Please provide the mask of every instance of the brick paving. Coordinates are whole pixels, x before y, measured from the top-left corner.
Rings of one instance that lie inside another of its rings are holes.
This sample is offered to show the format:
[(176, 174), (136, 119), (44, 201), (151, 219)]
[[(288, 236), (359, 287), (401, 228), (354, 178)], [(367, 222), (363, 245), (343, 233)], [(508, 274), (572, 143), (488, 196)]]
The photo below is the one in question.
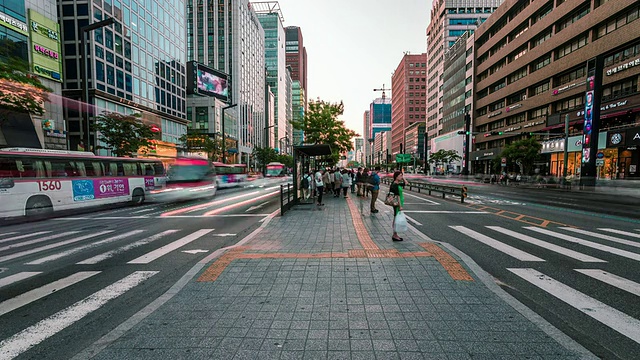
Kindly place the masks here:
[(391, 214), (382, 210), (375, 216), (370, 216), (364, 199), (332, 199), (325, 200), (326, 206), (290, 210), (284, 217), (276, 217), (254, 238), (242, 246), (231, 249), (209, 265), (170, 300), (97, 355), (99, 359), (407, 359), (579, 359), (579, 355), (562, 346), (485, 286), (462, 261), (436, 244), (416, 241), (417, 234), (406, 234), (404, 242), (391, 242)]

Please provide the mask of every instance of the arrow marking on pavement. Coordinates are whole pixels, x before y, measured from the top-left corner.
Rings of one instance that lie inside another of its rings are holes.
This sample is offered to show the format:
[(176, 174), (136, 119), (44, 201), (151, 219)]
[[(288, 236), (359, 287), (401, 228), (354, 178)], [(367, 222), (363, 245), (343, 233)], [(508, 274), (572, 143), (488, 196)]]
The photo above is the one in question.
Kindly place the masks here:
[(184, 250), (181, 252), (185, 253), (194, 254), (201, 253), (205, 253), (209, 251), (207, 250), (199, 249), (196, 249), (192, 250)]
[(223, 237), (236, 236), (236, 234), (224, 233), (222, 234), (212, 234), (212, 236)]
[(265, 202), (261, 204), (256, 206), (253, 206), (246, 210), (245, 212), (250, 212), (250, 211), (259, 209), (266, 205), (269, 202)]

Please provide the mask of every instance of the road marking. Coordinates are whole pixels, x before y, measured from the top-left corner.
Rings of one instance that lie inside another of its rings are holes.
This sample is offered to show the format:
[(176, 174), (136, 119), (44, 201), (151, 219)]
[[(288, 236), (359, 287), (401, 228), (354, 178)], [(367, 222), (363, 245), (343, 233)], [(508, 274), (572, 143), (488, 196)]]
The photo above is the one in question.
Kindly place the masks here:
[(52, 232), (50, 231), (42, 231), (34, 233), (23, 235), (16, 236), (0, 240), (0, 243), (8, 242), (10, 241), (17, 240), (30, 237), (46, 234)]
[(188, 218), (204, 218), (219, 217), (223, 218), (230, 217), (265, 217), (270, 215), (268, 214), (220, 214), (216, 215), (183, 215), (161, 216), (132, 216), (110, 217), (76, 217), (62, 218), (50, 219), (56, 221), (66, 221), (103, 220), (113, 220), (136, 219), (165, 219)]
[(520, 277), (587, 315), (602, 323), (623, 335), (631, 339), (637, 343), (640, 343), (640, 321), (625, 314), (601, 302), (586, 295), (543, 274), (534, 269), (511, 269), (507, 269)]
[(135, 214), (146, 212), (153, 211), (157, 209), (155, 207), (153, 208), (144, 209), (132, 212), (130, 213)]
[(272, 192), (257, 197), (226, 206), (207, 212), (203, 215), (207, 216), (216, 215), (222, 212), (237, 208), (254, 202), (261, 199), (269, 197), (271, 197), (278, 194), (280, 192)]
[(15, 232), (9, 232), (0, 234), (0, 237), (5, 236), (16, 234), (18, 232), (13, 231)]
[(251, 207), (244, 212), (247, 212), (259, 209), (266, 205), (267, 203), (268, 205), (268, 202), (264, 202), (264, 203), (254, 206)]
[(405, 196), (407, 196), (422, 200), (422, 201), (427, 202), (433, 205), (441, 205), (441, 204), (436, 202), (429, 199), (428, 199), (418, 196), (412, 194), (404, 193)]
[(619, 238), (607, 235), (597, 233), (585, 230), (574, 228), (561, 228), (561, 229), (581, 234), (591, 236), (597, 238), (614, 242), (634, 247), (640, 248), (640, 243)]
[(19, 247), (30, 245), (37, 243), (55, 239), (58, 238), (79, 233), (79, 231), (72, 231), (68, 232), (60, 233), (41, 238), (33, 240), (22, 242), (17, 243), (5, 246), (0, 248), (0, 251), (2, 251)]
[(604, 228), (599, 228), (598, 230), (610, 232), (631, 237), (640, 238), (640, 234), (634, 233), (629, 232), (616, 229)]
[(1, 316), (23, 306), (47, 296), (55, 292), (63, 289), (100, 273), (100, 271), (90, 271), (86, 272), (79, 272), (65, 278), (53, 282), (15, 297), (0, 303), (0, 316)]
[(637, 296), (640, 296), (640, 284), (635, 282), (599, 269), (573, 269), (576, 271), (603, 282), (628, 292)]
[(190, 254), (205, 253), (209, 251), (207, 250), (199, 249), (196, 249), (192, 250), (184, 250), (181, 252)]
[(222, 199), (217, 200), (202, 204), (187, 207), (162, 213), (161, 217), (162, 216), (171, 216), (177, 214), (187, 213), (196, 211), (204, 209), (221, 203), (230, 201), (250, 196), (256, 195), (260, 193), (260, 191), (251, 192), (246, 194), (238, 195), (233, 197)]
[(128, 264), (147, 264), (183, 246), (188, 244), (209, 233), (215, 229), (202, 229), (197, 231), (178, 240), (171, 243), (146, 254), (133, 260), (128, 262)]
[(108, 302), (118, 297), (141, 283), (157, 273), (157, 271), (137, 271), (130, 275), (74, 304), (43, 320), (0, 342), (0, 359), (11, 359), (16, 357), (45, 340), (73, 324), (103, 306)]
[(492, 213), (481, 211), (442, 211), (434, 210), (436, 211), (418, 210), (403, 210), (404, 213), (411, 213), (432, 214), (490, 214)]
[(638, 261), (640, 261), (640, 254), (635, 253), (623, 250), (605, 245), (570, 236), (558, 233), (545, 229), (534, 227), (525, 227), (525, 229), (538, 232), (547, 235), (578, 244), (614, 254), (631, 259)]
[(120, 234), (95, 242), (82, 246), (72, 248), (72, 249), (48, 256), (26, 263), (26, 265), (37, 265), (62, 258), (80, 252), (84, 250), (94, 248), (106, 244), (130, 237), (138, 234), (144, 232), (144, 230), (134, 230), (129, 232)]
[(212, 234), (212, 236), (221, 237), (225, 237), (236, 236), (236, 234), (227, 233), (224, 233), (220, 234)]
[(91, 238), (96, 237), (113, 232), (113, 230), (108, 230), (82, 236), (72, 239), (48, 245), (24, 251), (5, 256), (0, 258), (0, 263), (4, 262), (35, 253), (51, 249), (70, 244)]
[[(408, 219), (406, 220), (408, 220), (412, 222), (418, 226), (423, 226), (423, 224), (422, 224), (411, 217), (407, 215), (404, 216)], [(404, 209), (403, 212), (404, 214)]]
[(152, 236), (135, 242), (124, 246), (114, 250), (103, 253), (82, 261), (77, 263), (82, 265), (95, 264), (110, 258), (116, 255), (127, 251), (131, 249), (136, 248), (148, 244), (165, 236), (178, 232), (180, 230), (168, 230), (161, 233), (156, 234)]
[(572, 258), (584, 262), (594, 262), (603, 263), (608, 261), (603, 260), (569, 249), (547, 242), (522, 234), (501, 227), (495, 226), (487, 226), (489, 229), (511, 236), (515, 238), (526, 242), (543, 248)]
[(42, 273), (43, 272), (21, 272), (16, 274), (5, 277), (0, 279), (0, 288), (4, 287), (11, 284), (15, 283)]
[(467, 228), (463, 226), (451, 226), (449, 227), (464, 234), (470, 237), (475, 240), (485, 244), (497, 250), (515, 258), (522, 261), (526, 261), (545, 262), (545, 260), (501, 242), (482, 234)]

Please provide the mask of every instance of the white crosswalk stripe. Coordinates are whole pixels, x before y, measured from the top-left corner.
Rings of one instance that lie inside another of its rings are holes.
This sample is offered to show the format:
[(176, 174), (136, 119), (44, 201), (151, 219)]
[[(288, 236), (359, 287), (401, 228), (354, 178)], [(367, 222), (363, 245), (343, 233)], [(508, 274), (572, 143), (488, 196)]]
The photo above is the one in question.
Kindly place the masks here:
[(526, 229), (550, 236), (596, 249), (602, 251), (614, 254), (620, 256), (628, 258), (633, 260), (640, 261), (640, 254), (636, 253), (593, 242), (582, 239), (575, 237), (536, 227), (524, 227)]
[(628, 292), (637, 296), (640, 296), (640, 284), (635, 282), (605, 271), (597, 269), (573, 269), (576, 271), (603, 282)]
[(0, 237), (11, 235), (18, 233), (14, 231), (15, 232), (9, 232), (0, 234)]
[(19, 235), (20, 236), (15, 236), (8, 238), (2, 239), (1, 238), (0, 243), (3, 243), (11, 241), (18, 240), (30, 237), (46, 234), (52, 232), (50, 231), (41, 231), (35, 233)]
[(509, 268), (508, 270), (530, 283), (607, 326), (637, 343), (640, 343), (640, 321), (624, 313), (578, 291), (534, 269), (521, 269)]
[(597, 230), (605, 231), (618, 234), (636, 238), (640, 238), (640, 234), (636, 233), (629, 232), (616, 229), (606, 228), (600, 228)]
[(574, 228), (570, 228), (566, 227), (561, 229), (573, 232), (584, 235), (586, 235), (597, 238), (614, 242), (634, 247), (640, 248), (640, 242), (631, 241), (614, 237), (609, 235), (601, 234), (581, 229)]
[(113, 232), (113, 230), (107, 230), (99, 232), (85, 235), (68, 240), (28, 250), (0, 257), (0, 263), (29, 255), (43, 251), (63, 246), (84, 240), (103, 235)]
[(21, 272), (16, 274), (5, 277), (0, 279), (0, 288), (1, 288), (34, 276), (43, 273), (41, 272)]
[(79, 272), (65, 278), (53, 282), (15, 297), (0, 303), (0, 316), (1, 316), (12, 311), (63, 289), (100, 273), (100, 271), (89, 271), (85, 272)]
[(533, 255), (496, 240), (480, 233), (467, 228), (463, 226), (450, 226), (451, 228), (468, 236), (475, 240), (480, 242), (517, 259), (523, 261), (527, 261), (544, 262), (545, 260)]
[(12, 359), (16, 357), (61, 331), (75, 323), (131, 289), (137, 286), (149, 278), (157, 273), (157, 271), (137, 271), (126, 277), (85, 298), (49, 317), (44, 319), (12, 336), (0, 342), (0, 359)]
[(493, 230), (526, 242), (534, 245), (539, 246), (547, 250), (558, 253), (565, 256), (584, 262), (599, 262), (601, 263), (606, 261), (569, 249), (547, 242), (537, 239), (527, 235), (518, 233), (514, 231), (506, 229), (496, 226), (488, 226), (486, 227)]
[(84, 250), (91, 249), (106, 244), (124, 239), (128, 237), (136, 235), (140, 233), (144, 232), (144, 230), (134, 230), (126, 233), (120, 234), (95, 242), (82, 246), (77, 247), (55, 254), (48, 256), (26, 263), (28, 265), (37, 265), (41, 264), (55, 260), (78, 253)]
[(82, 265), (95, 264), (110, 258), (116, 255), (138, 247), (148, 244), (165, 236), (178, 232), (180, 230), (168, 230), (161, 233), (156, 234), (147, 238), (143, 239), (127, 245), (114, 250), (103, 253), (77, 263)]
[(2, 247), (0, 247), (0, 251), (3, 251), (11, 249), (30, 245), (55, 239), (75, 234), (80, 231), (68, 231), (70, 232), (65, 232), (51, 235), (40, 238), (33, 240), (26, 241), (13, 244)]
[(130, 264), (147, 264), (179, 248), (188, 244), (213, 231), (215, 229), (202, 229), (180, 239), (144, 255), (133, 260), (128, 262)]

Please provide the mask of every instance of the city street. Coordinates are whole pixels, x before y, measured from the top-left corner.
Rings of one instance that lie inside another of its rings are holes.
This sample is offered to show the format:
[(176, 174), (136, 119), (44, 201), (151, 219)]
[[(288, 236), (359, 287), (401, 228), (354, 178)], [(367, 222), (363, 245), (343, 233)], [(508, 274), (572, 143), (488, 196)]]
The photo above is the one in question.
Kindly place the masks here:
[(256, 180), (246, 187), (220, 190), (213, 199), (176, 203), (149, 203), (139, 207), (130, 207), (72, 215), (41, 221), (0, 227), (0, 359), (12, 358), (26, 351), (25, 358), (50, 359), (70, 358), (116, 327), (164, 293), (201, 259), (218, 249), (234, 244), (256, 228), (271, 213), (279, 209), (279, 186), (282, 180)]
[[(469, 196), (464, 205), (459, 203), (459, 197), (445, 200), (407, 191), (405, 207), (406, 214), (411, 217), (410, 223), (433, 240), (452, 244), (469, 256), (485, 270), (491, 274), (503, 289), (601, 358), (636, 358), (640, 350), (640, 308), (637, 303), (640, 292), (640, 221), (638, 217), (637, 197), (616, 197), (594, 194), (477, 184), (469, 186)], [(378, 208), (388, 209), (381, 203)], [(385, 187), (380, 194), (387, 194)]]

